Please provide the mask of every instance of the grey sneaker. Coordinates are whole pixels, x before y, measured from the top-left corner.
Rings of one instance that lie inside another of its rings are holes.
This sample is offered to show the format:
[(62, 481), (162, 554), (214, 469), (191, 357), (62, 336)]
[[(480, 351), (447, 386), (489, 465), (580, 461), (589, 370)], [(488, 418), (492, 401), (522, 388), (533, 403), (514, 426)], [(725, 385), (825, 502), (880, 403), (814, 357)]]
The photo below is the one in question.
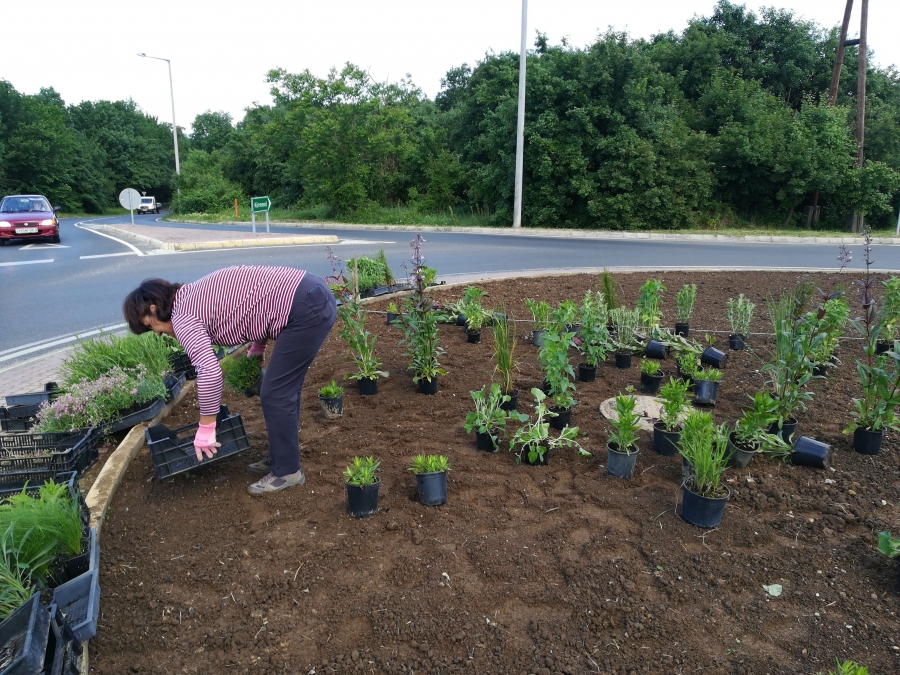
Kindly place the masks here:
[(298, 485), (303, 485), (305, 482), (305, 475), (301, 469), (294, 473), (279, 477), (271, 473), (268, 474), (255, 483), (251, 484), (248, 488), (249, 495), (261, 495), (267, 493), (280, 491)]
[(267, 457), (259, 461), (251, 464), (247, 466), (247, 471), (251, 473), (262, 474), (266, 474), (270, 472), (272, 463), (270, 458)]

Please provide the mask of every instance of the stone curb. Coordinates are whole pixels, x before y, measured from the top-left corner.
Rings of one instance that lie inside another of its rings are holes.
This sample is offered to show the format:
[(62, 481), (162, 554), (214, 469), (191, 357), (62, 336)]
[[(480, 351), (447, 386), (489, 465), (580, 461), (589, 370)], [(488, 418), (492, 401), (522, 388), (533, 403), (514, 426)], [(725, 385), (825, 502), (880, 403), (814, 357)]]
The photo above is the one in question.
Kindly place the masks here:
[[(339, 223), (270, 221), (273, 226), (312, 229), (368, 230), (379, 231), (461, 233), (503, 236), (523, 236), (553, 238), (578, 238), (604, 240), (647, 240), (706, 241), (739, 243), (840, 244), (858, 245), (863, 243), (862, 237), (791, 236), (785, 235), (744, 235), (665, 233), (630, 231), (603, 231), (539, 228), (531, 228), (516, 230), (509, 228), (409, 225), (380, 225)], [(225, 221), (218, 223), (210, 223), (185, 219), (177, 221), (166, 221), (215, 227), (215, 225), (247, 225), (248, 223), (236, 221)], [(872, 240), (873, 245), (900, 245), (900, 238), (879, 237)]]
[(257, 239), (226, 240), (202, 242), (190, 242), (172, 243), (124, 230), (111, 225), (101, 224), (97, 228), (121, 236), (149, 244), (159, 249), (176, 251), (250, 247), (262, 246), (297, 245), (309, 244), (338, 243), (340, 239), (335, 235), (294, 235), (262, 240)]

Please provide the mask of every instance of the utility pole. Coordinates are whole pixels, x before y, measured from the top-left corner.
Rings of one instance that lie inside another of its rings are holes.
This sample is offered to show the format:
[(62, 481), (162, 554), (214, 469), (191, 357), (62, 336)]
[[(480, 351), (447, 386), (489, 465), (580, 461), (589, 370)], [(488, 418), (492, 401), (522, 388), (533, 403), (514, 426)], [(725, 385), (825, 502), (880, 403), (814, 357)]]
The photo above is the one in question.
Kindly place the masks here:
[[(865, 119), (866, 109), (866, 87), (867, 65), (867, 25), (869, 0), (862, 0), (861, 9), (861, 21), (859, 45), (858, 87), (857, 92), (857, 125), (856, 129), (857, 151), (857, 167), (862, 170), (864, 163)], [(856, 214), (853, 220), (853, 232), (859, 232), (863, 231), (865, 214), (861, 212)]]
[(516, 135), (515, 179), (514, 196), (514, 210), (512, 227), (516, 229), (521, 228), (523, 177), (524, 149), (525, 86), (526, 82), (526, 50), (527, 28), (527, 0), (522, 0), (521, 42), (520, 49), (520, 64), (518, 98), (518, 107)]

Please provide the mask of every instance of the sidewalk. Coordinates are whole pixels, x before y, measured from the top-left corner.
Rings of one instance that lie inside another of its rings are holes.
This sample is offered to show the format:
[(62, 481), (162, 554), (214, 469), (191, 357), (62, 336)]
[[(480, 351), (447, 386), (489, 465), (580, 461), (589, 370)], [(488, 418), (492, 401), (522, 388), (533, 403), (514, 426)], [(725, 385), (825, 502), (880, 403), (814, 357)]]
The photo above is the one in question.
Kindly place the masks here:
[(29, 359), (0, 369), (0, 405), (6, 406), (5, 395), (10, 394), (17, 394), (43, 391), (45, 383), (57, 380), (57, 370), (67, 356), (71, 348), (67, 348)]

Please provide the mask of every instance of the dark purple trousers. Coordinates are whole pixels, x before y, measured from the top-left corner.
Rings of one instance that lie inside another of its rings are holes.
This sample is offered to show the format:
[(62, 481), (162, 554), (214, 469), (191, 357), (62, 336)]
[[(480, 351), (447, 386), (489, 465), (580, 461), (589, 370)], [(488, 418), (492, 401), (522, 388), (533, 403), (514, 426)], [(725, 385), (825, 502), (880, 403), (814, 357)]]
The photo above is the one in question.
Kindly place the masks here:
[(262, 385), (260, 395), (263, 414), (266, 422), (272, 471), (275, 476), (284, 476), (298, 471), (301, 467), (299, 436), (301, 393), (307, 371), (324, 342), (336, 319), (336, 301), (326, 282), (308, 272), (296, 289), (287, 324), (277, 337)]

